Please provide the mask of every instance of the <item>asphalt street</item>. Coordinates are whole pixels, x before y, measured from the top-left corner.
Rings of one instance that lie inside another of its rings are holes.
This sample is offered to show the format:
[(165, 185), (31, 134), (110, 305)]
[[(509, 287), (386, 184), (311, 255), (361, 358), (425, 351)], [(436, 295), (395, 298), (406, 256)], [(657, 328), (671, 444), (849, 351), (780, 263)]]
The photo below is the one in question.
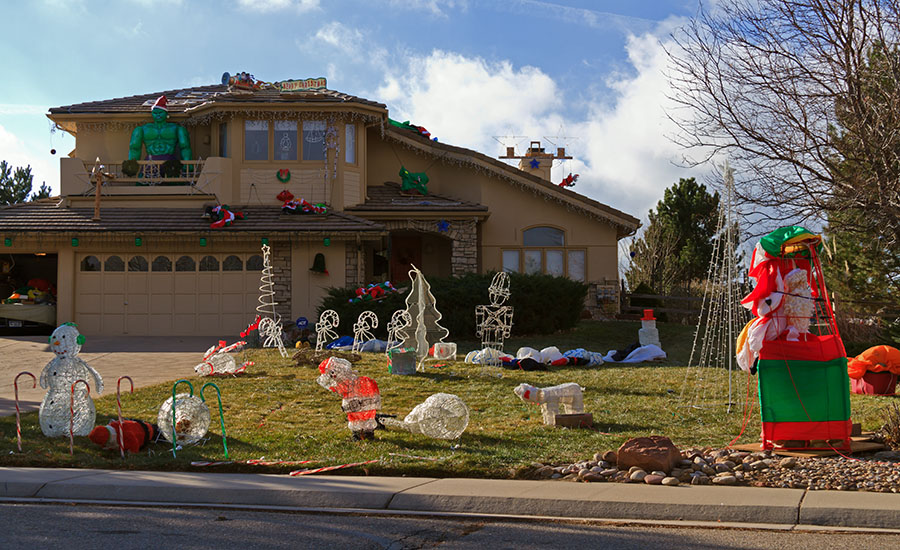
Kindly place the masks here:
[(823, 550), (870, 550), (874, 548), (896, 548), (900, 541), (900, 535), (871, 532), (807, 531), (794, 528), (753, 529), (680, 527), (641, 525), (611, 525), (543, 520), (509, 521), (463, 518), (446, 519), (429, 517), (297, 513), (165, 507), (117, 507), (85, 505), (27, 504), (2, 504), (0, 508), (3, 548), (84, 550), (102, 548), (122, 550), (156, 548), (202, 549), (210, 548), (273, 549), (385, 549), (398, 550), (428, 548), (461, 550), (489, 548), (493, 550), (568, 549), (632, 550), (665, 549), (708, 550), (726, 548), (733, 550), (800, 548)]

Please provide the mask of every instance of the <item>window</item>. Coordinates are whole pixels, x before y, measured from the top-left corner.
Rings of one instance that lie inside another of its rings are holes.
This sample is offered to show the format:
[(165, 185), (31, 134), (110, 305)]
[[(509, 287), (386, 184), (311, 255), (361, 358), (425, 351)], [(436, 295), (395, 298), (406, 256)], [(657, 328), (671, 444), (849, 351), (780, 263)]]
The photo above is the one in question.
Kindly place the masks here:
[(182, 256), (176, 261), (175, 268), (176, 272), (180, 272), (195, 271), (196, 267), (195, 261), (192, 257), (188, 256)]
[(245, 160), (268, 160), (268, 121), (252, 120), (246, 120), (244, 136), (245, 138)]
[(243, 267), (243, 263), (239, 256), (231, 255), (226, 257), (222, 264), (223, 271), (242, 271)]
[(262, 271), (263, 267), (263, 260), (262, 256), (258, 255), (254, 255), (247, 259), (246, 267), (247, 271)]
[(523, 231), (523, 245), (527, 247), (531, 246), (548, 247), (561, 247), (565, 245), (564, 232), (558, 229), (550, 227), (535, 227)]
[(228, 126), (227, 122), (223, 122), (219, 123), (218, 144), (218, 156), (223, 157), (228, 157)]
[(569, 278), (576, 281), (584, 282), (585, 278), (585, 252), (581, 250), (569, 250), (567, 254), (568, 263), (567, 270)]
[(306, 161), (317, 160), (321, 161), (325, 159), (325, 154), (324, 141), (326, 126), (325, 121), (303, 121), (303, 143), (302, 160)]
[(503, 270), (505, 272), (519, 272), (520, 268), (520, 252), (517, 250), (505, 250), (502, 252)]
[(152, 267), (152, 272), (172, 272), (172, 263), (170, 259), (165, 256), (158, 256), (153, 260)]
[(219, 271), (219, 261), (213, 256), (206, 256), (201, 259), (199, 266), (199, 271)]
[(350, 164), (356, 164), (356, 124), (345, 124), (345, 163)]
[(144, 272), (148, 271), (148, 263), (146, 259), (142, 256), (134, 256), (129, 260), (128, 265), (128, 271)]
[(125, 265), (123, 260), (118, 256), (109, 256), (106, 260), (104, 264), (104, 271), (111, 272), (121, 272), (125, 270)]
[(275, 160), (280, 160), (297, 161), (297, 121), (274, 121), (274, 156)]
[(101, 271), (101, 264), (98, 258), (92, 255), (84, 258), (81, 262), (80, 266), (80, 270), (84, 272), (97, 272)]
[(567, 277), (576, 281), (585, 281), (586, 275), (586, 250), (569, 249), (565, 247), (565, 231), (556, 228), (543, 226), (523, 230), (523, 248), (518, 250), (502, 250), (502, 269), (507, 272), (521, 272), (527, 274), (546, 274), (554, 276)]

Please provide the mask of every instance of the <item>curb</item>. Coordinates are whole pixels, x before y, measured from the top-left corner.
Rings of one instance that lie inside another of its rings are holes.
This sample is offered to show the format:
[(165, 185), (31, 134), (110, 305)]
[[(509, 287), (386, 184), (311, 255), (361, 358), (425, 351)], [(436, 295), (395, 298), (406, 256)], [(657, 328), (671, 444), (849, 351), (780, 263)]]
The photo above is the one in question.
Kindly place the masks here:
[(445, 516), (473, 516), (515, 519), (557, 519), (617, 522), (699, 522), (704, 524), (744, 526), (763, 525), (767, 528), (830, 528), (897, 529), (900, 525), (900, 498), (891, 494), (764, 488), (696, 486), (664, 487), (634, 484), (594, 483), (570, 483), (554, 481), (411, 478), (401, 477), (329, 476), (289, 477), (281, 475), (24, 468), (0, 468), (0, 500), (22, 502), (76, 502), (117, 505), (163, 505), (247, 508), (315, 512), (326, 510), (343, 512)]

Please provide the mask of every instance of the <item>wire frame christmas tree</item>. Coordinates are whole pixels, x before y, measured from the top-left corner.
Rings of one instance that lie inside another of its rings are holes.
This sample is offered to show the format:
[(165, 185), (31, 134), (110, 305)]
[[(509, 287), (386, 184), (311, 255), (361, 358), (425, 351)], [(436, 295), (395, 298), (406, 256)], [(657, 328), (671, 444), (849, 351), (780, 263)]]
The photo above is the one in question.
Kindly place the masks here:
[(273, 274), (271, 260), (271, 250), (268, 244), (263, 244), (261, 249), (263, 257), (263, 268), (261, 274), (258, 300), (259, 304), (256, 309), (262, 318), (259, 325), (259, 333), (263, 348), (277, 347), (282, 357), (289, 357), (281, 336), (281, 316), (277, 313), (276, 308)]
[(739, 379), (735, 356), (735, 342), (743, 326), (750, 318), (748, 311), (740, 305), (742, 293), (738, 279), (735, 261), (735, 253), (739, 238), (739, 229), (734, 217), (734, 189), (733, 172), (726, 163), (724, 170), (724, 204), (720, 204), (715, 240), (705, 283), (703, 301), (683, 384), (680, 391), (676, 414), (685, 417), (703, 417), (708, 415), (742, 410), (747, 398), (746, 391), (737, 383)]
[(417, 363), (421, 366), (428, 354), (430, 346), (441, 341), (449, 335), (449, 331), (438, 323), (443, 316), (436, 308), (436, 301), (430, 290), (430, 285), (420, 270), (413, 265), (409, 274), (411, 282), (411, 290), (406, 299), (407, 307), (406, 311), (409, 315), (410, 324), (399, 331), (403, 341), (402, 347), (406, 349), (415, 349)]

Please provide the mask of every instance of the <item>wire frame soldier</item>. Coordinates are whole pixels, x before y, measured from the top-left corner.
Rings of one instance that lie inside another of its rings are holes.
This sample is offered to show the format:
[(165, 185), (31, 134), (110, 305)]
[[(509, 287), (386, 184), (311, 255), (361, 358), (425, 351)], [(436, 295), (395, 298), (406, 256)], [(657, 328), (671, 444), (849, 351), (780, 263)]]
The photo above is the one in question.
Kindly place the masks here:
[(504, 305), (510, 295), (508, 274), (504, 272), (495, 273), (488, 290), (491, 304), (476, 306), (476, 336), (480, 337), (483, 352), (481, 361), (483, 374), (499, 374), (500, 358), (503, 350), (504, 340), (510, 336), (513, 316), (513, 307)]

